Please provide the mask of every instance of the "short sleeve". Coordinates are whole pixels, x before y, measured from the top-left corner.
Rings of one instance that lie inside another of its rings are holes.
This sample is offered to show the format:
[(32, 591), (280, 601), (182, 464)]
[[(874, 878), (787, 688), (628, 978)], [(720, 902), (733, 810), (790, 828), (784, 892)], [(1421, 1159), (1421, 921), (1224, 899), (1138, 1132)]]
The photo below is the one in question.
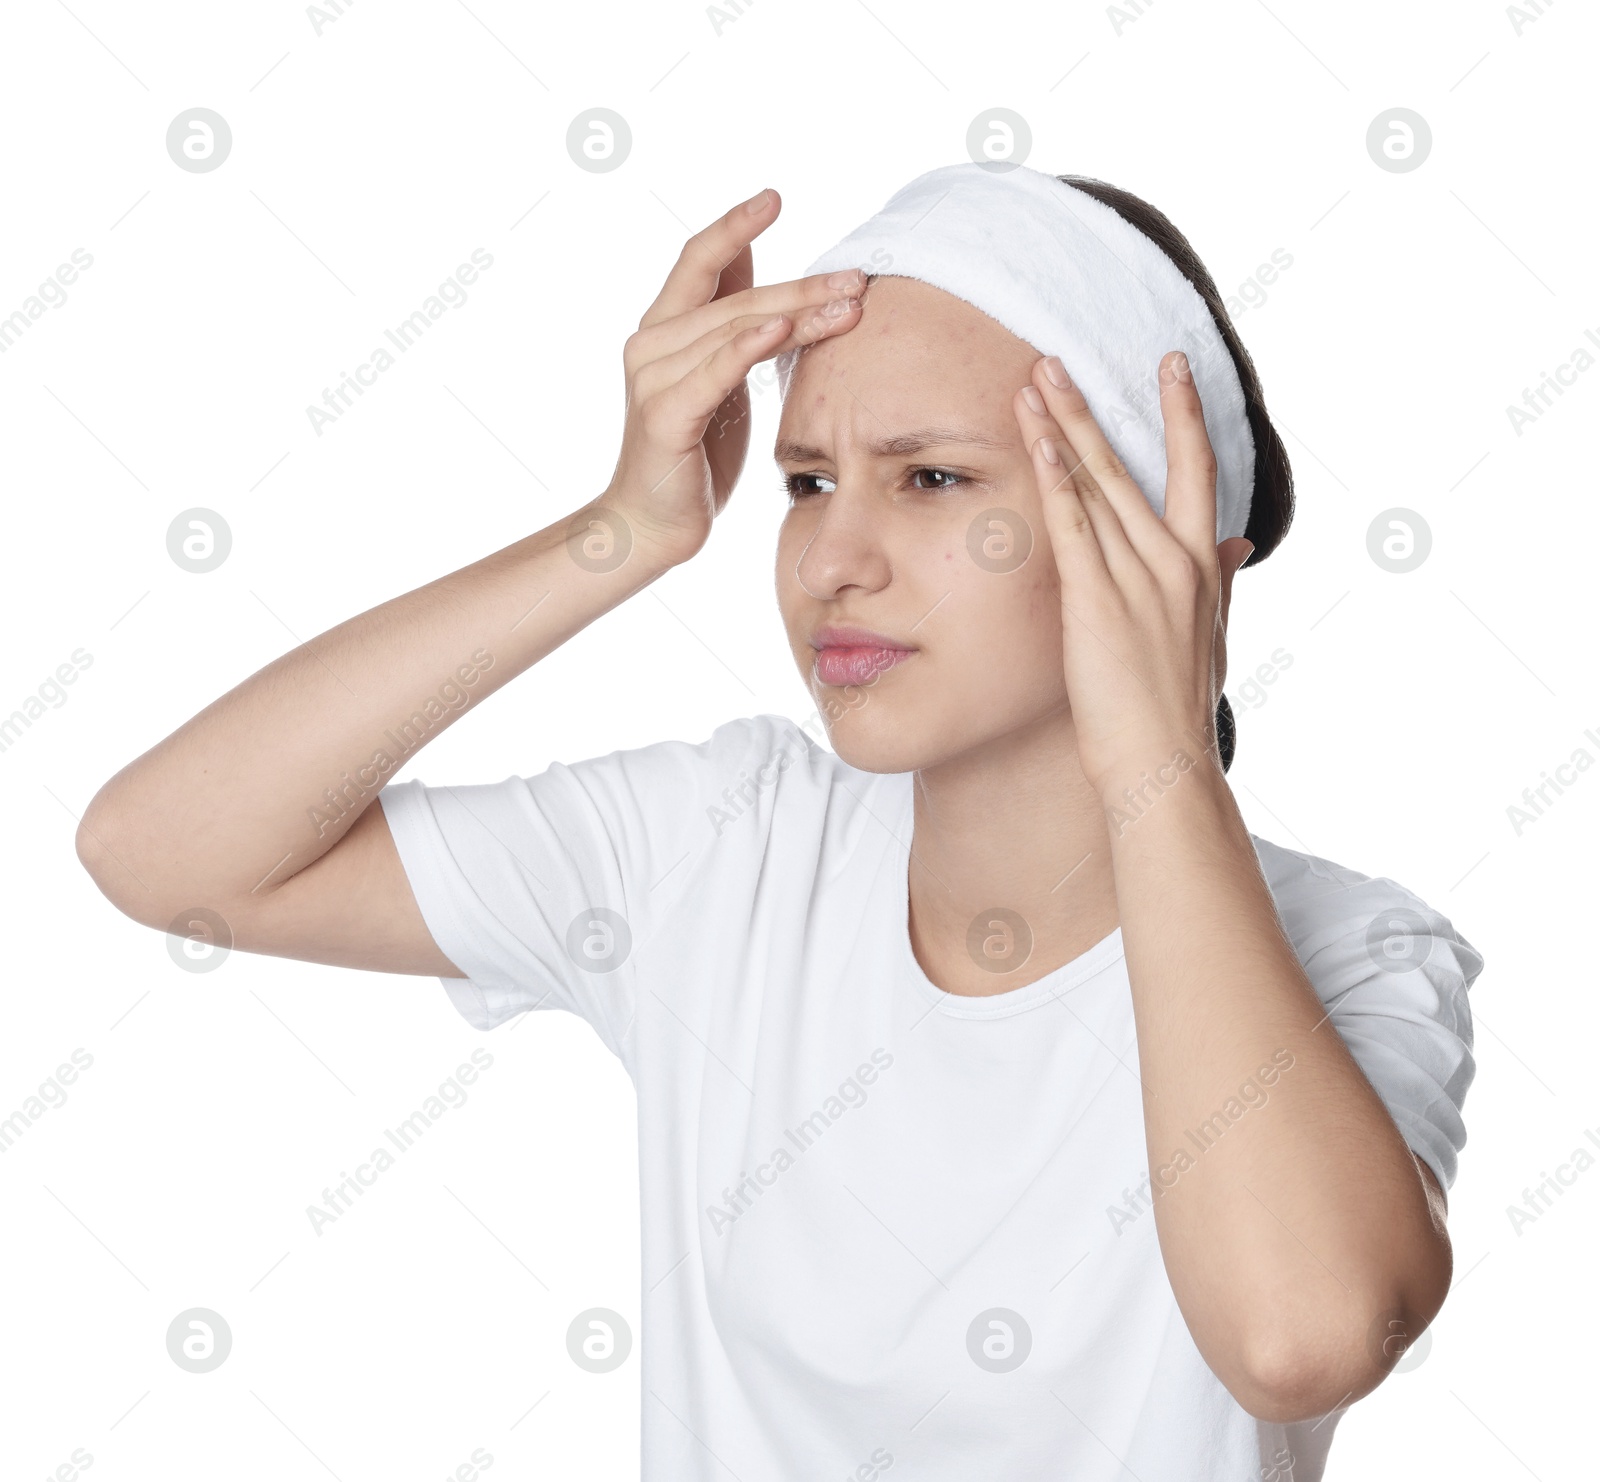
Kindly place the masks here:
[(440, 979), (454, 1005), (472, 1026), (487, 1031), (526, 1010), (558, 1008), (581, 1015), (630, 1070), (638, 951), (681, 898), (700, 854), (717, 840), (716, 805), (753, 758), (783, 743), (778, 726), (797, 738), (793, 724), (765, 716), (727, 722), (702, 743), (664, 741), (489, 784), (431, 786), (417, 780), (389, 785), (378, 795), (423, 919), (438, 946), (466, 976)]
[(1412, 1150), (1432, 1169), (1444, 1190), (1452, 1186), (1467, 1135), (1462, 1109), (1475, 1072), (1472, 1019), (1467, 993), (1484, 966), (1483, 957), (1447, 918), (1391, 879), (1373, 878), (1257, 841), (1287, 930), (1331, 1021)]

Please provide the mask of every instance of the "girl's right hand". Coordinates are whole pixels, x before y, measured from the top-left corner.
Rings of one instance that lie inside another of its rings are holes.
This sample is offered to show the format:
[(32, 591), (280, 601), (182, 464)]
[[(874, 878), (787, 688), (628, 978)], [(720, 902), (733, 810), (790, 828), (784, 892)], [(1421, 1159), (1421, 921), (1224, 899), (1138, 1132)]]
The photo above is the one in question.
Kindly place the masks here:
[(782, 204), (776, 191), (768, 190), (735, 208), (687, 241), (662, 290), (624, 346), (627, 407), (623, 443), (616, 470), (600, 504), (620, 511), (632, 527), (633, 539), (670, 564), (687, 560), (702, 547), (742, 468), (749, 441), (749, 392), (745, 377), (756, 364), (791, 348), (851, 329), (859, 320), (866, 279), (859, 269), (755, 287), (750, 242), (775, 219)]

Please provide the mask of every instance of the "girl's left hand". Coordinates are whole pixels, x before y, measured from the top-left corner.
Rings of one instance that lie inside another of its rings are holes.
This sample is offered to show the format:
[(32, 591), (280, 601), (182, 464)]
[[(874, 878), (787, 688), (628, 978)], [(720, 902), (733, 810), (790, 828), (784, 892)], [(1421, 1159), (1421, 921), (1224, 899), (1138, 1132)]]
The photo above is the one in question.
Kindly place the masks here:
[(1083, 396), (1052, 355), (1035, 363), (1031, 385), (1018, 391), (1013, 407), (1033, 459), (1046, 526), (1060, 577), (1065, 678), (1084, 775), (1110, 803), (1145, 773), (1176, 763), (1183, 772), (1208, 756), (1219, 771), (1214, 718), (1220, 692), (1221, 635), (1232, 576), (1254, 547), (1242, 536), (1215, 544), (1216, 462), (1186, 357), (1172, 351), (1157, 368), (1168, 469), (1164, 515), (1158, 517), (1098, 426)]

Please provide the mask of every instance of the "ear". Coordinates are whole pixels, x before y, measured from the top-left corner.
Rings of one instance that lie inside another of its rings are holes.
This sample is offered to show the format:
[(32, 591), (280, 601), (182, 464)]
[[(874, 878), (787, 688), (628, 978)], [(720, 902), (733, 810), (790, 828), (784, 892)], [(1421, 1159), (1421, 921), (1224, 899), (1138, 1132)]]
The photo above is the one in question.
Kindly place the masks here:
[(1254, 550), (1253, 543), (1243, 537), (1235, 537), (1222, 541), (1217, 548), (1219, 571), (1220, 621), (1225, 631), (1231, 603), (1231, 594), (1233, 579), (1238, 569)]

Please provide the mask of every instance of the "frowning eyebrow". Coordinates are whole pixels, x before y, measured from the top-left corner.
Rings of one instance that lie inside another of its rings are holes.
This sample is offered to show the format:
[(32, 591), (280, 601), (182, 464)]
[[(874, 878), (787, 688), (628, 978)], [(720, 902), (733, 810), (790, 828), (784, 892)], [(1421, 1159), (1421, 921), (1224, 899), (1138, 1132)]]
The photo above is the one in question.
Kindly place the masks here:
[[(976, 429), (956, 427), (929, 427), (865, 443), (865, 450), (869, 456), (884, 458), (916, 454), (930, 447), (947, 446), (970, 446), (999, 451), (1010, 451), (1016, 449), (1017, 441), (998, 438)], [(828, 455), (818, 448), (792, 440), (780, 439), (774, 447), (774, 460), (779, 463), (802, 463), (827, 461)]]

